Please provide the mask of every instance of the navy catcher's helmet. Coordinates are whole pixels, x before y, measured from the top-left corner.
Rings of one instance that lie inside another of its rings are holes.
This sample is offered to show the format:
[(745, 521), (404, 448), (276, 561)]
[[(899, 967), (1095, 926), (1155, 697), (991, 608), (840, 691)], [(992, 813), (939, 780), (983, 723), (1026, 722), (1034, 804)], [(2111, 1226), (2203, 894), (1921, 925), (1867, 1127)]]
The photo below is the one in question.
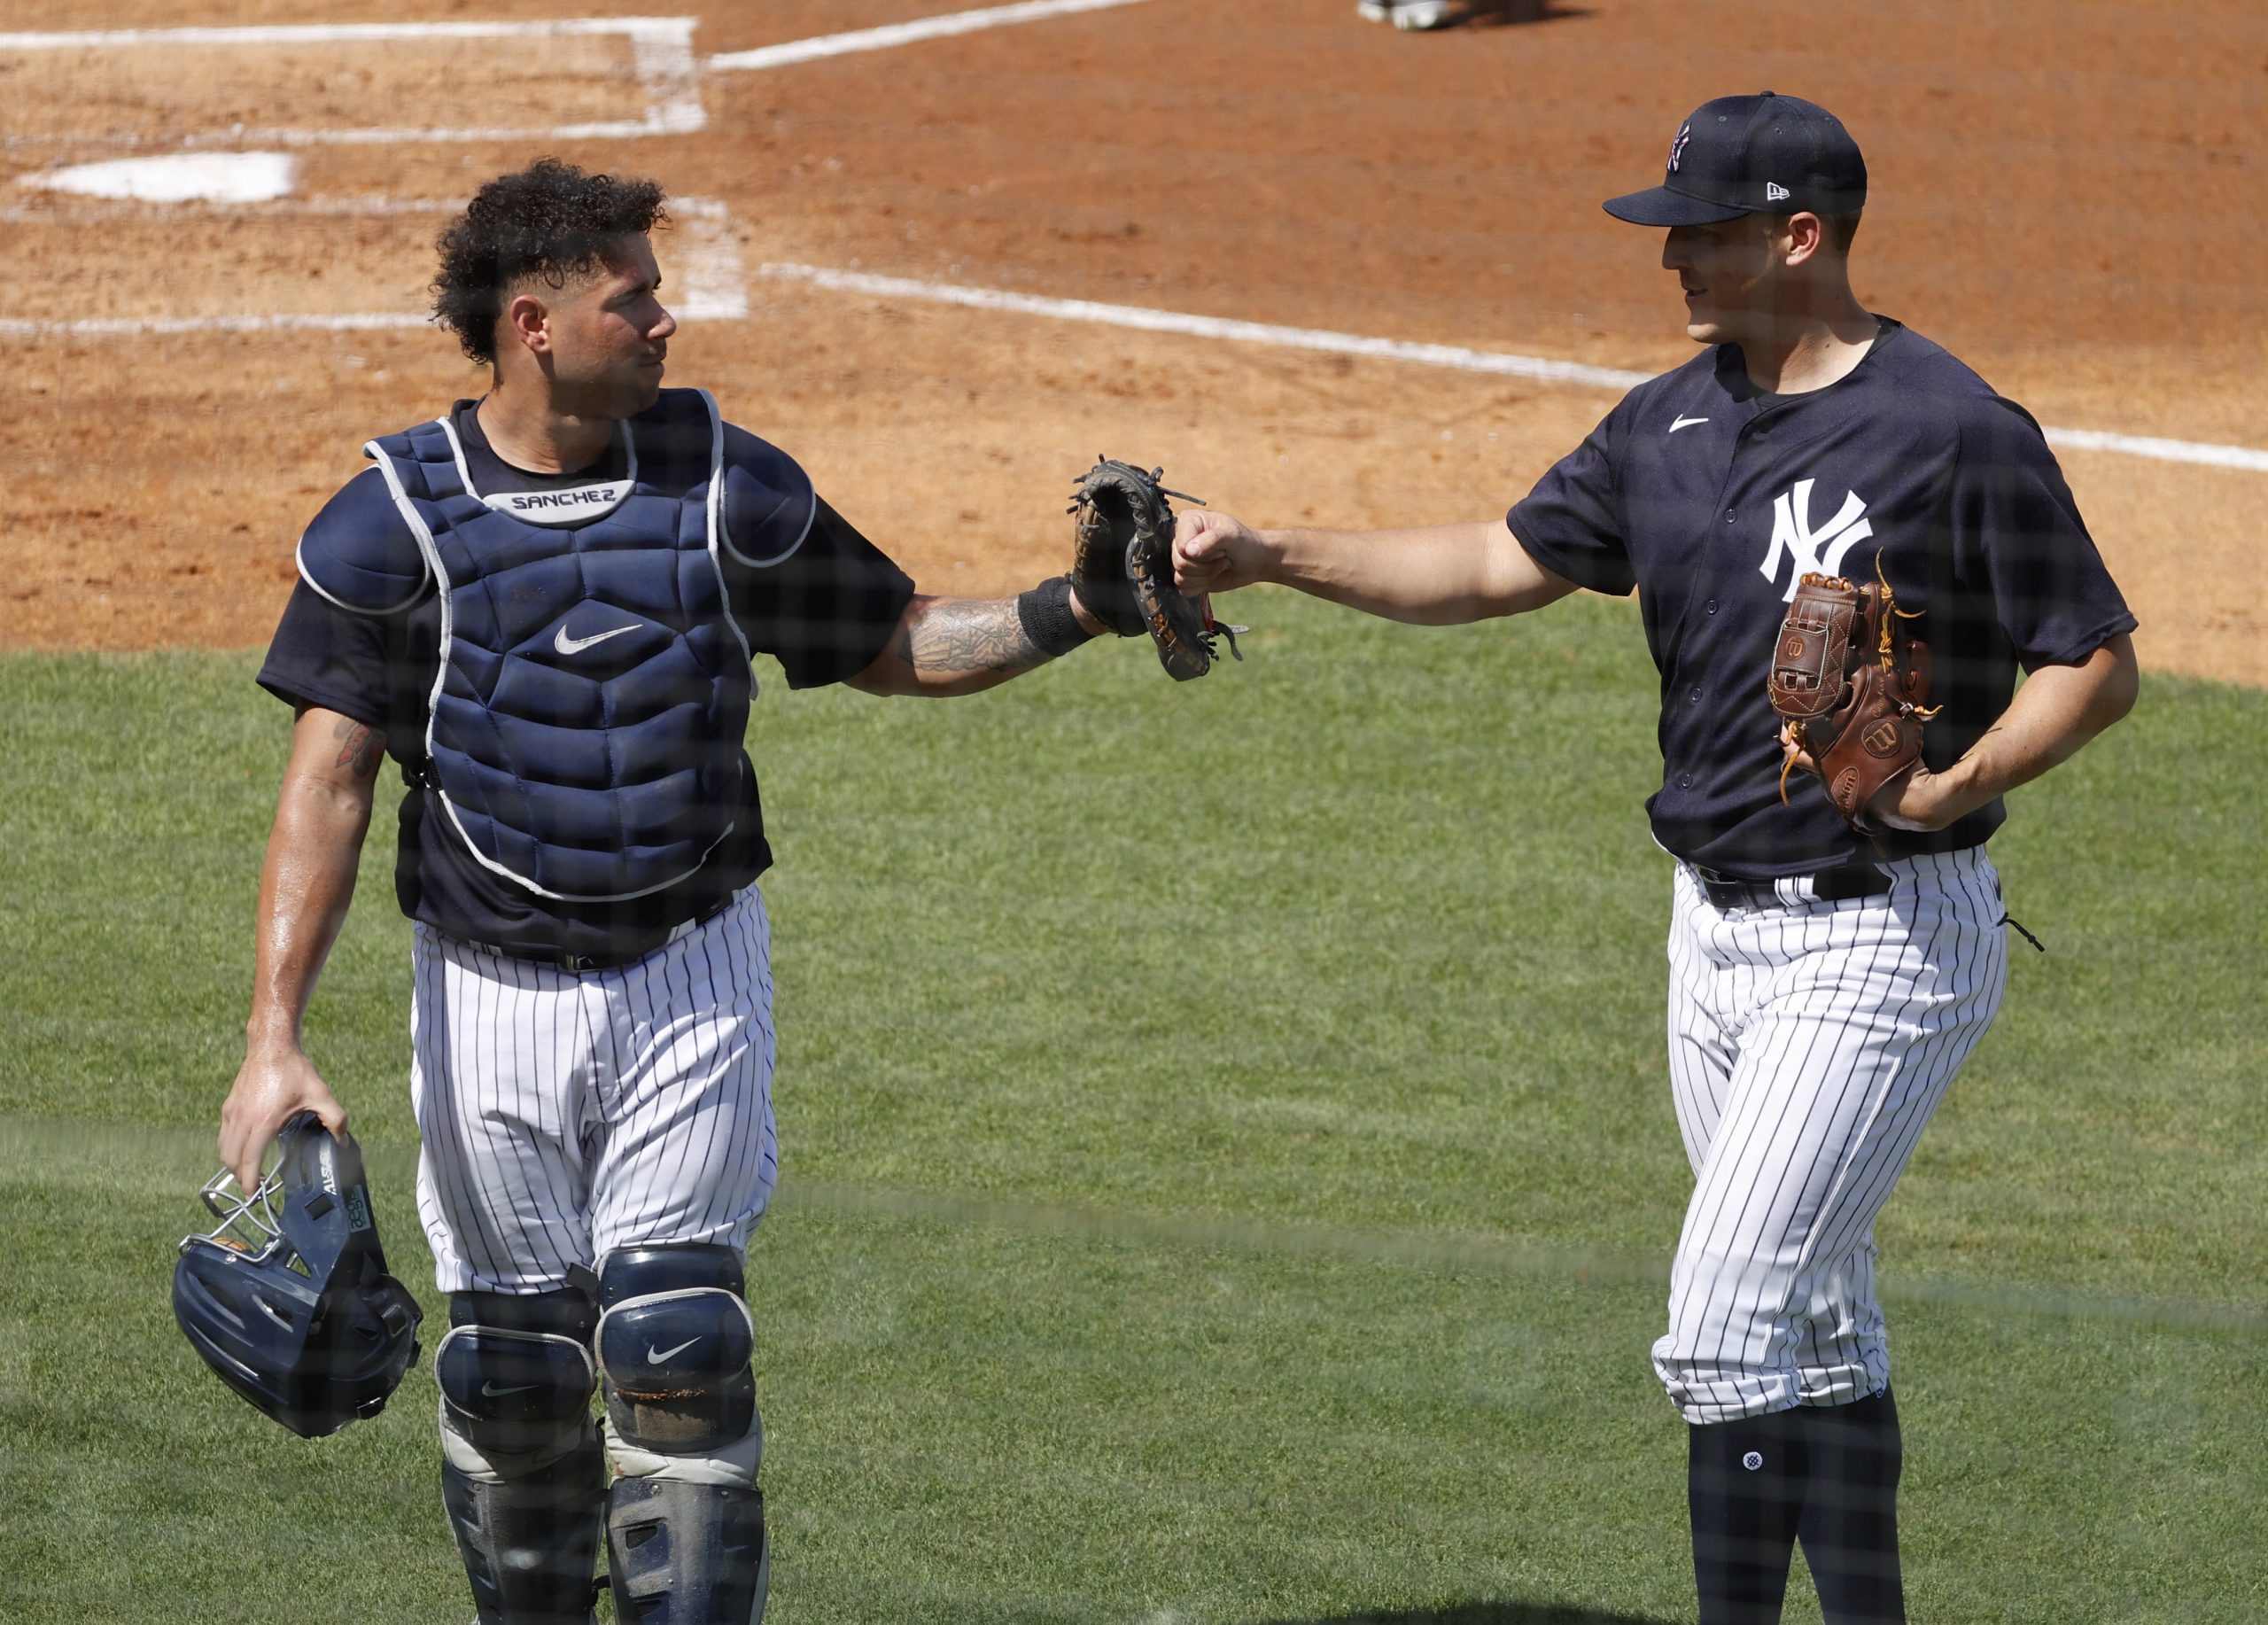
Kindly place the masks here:
[(209, 1234), (190, 1235), (180, 1244), (172, 1295), (175, 1317), (197, 1352), (246, 1401), (300, 1436), (322, 1436), (379, 1411), (416, 1357), (421, 1310), (406, 1289), (387, 1273), (359, 1153), (351, 1142), (335, 1139), (309, 1112), (286, 1122), (279, 1136), (280, 1160), (249, 1196), (237, 1193), (226, 1169), (205, 1184), (202, 1199), (221, 1223)]

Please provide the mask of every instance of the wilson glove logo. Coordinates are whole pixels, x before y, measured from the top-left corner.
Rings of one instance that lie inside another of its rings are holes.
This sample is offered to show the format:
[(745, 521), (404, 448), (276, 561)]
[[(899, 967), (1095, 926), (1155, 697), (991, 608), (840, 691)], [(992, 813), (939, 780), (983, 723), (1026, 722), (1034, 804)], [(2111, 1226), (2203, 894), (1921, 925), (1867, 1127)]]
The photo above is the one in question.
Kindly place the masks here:
[(1775, 499), (1773, 529), (1768, 551), (1759, 571), (1768, 581), (1776, 581), (1783, 552), (1792, 562), (1782, 601), (1791, 603), (1801, 578), (1805, 573), (1841, 574), (1841, 563), (1850, 548), (1874, 533), (1866, 516), (1867, 503), (1854, 492), (1847, 494), (1844, 504), (1832, 519), (1817, 532), (1809, 524), (1810, 500), (1814, 480), (1805, 478)]

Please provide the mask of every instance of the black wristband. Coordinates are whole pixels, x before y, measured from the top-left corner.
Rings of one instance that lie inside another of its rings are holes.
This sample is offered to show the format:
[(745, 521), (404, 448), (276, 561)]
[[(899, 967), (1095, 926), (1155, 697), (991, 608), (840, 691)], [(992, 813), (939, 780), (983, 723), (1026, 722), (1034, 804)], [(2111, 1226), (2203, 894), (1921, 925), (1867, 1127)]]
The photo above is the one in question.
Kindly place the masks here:
[(1026, 637), (1049, 658), (1060, 657), (1091, 640), (1093, 636), (1077, 620), (1072, 607), (1071, 579), (1065, 575), (1052, 578), (1020, 595), (1016, 601), (1020, 622)]

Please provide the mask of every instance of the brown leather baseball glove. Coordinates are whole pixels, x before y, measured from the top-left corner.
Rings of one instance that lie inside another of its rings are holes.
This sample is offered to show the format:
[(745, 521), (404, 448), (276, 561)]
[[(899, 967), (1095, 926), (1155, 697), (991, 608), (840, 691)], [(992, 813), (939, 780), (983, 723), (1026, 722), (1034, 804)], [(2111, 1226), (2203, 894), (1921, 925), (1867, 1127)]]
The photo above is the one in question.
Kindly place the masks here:
[(1172, 553), (1176, 523), (1168, 496), (1202, 501), (1161, 486), (1161, 468), (1147, 471), (1120, 461), (1102, 457), (1081, 479), (1068, 510), (1075, 516), (1076, 551), (1072, 579), (1075, 592), (1091, 614), (1124, 637), (1150, 634), (1165, 670), (1178, 681), (1204, 676), (1216, 657), (1218, 639), (1225, 635), (1232, 656), (1241, 660), (1234, 635), (1247, 629), (1214, 623), (1207, 596), (1188, 600), (1175, 587)]
[(1816, 573), (1803, 574), (1783, 618), (1768, 679), (1768, 693), (1789, 750), (1781, 777), (1781, 798), (1786, 803), (1788, 774), (1799, 766), (1819, 774), (1835, 807), (1855, 829), (1872, 837), (1884, 832), (1865, 817), (1873, 797), (1922, 760), (1923, 723), (1937, 711), (1928, 704), (1930, 656), (1926, 644), (1907, 634), (1905, 623), (1915, 616), (1899, 608), (1876, 559), (1877, 580), (1862, 585)]

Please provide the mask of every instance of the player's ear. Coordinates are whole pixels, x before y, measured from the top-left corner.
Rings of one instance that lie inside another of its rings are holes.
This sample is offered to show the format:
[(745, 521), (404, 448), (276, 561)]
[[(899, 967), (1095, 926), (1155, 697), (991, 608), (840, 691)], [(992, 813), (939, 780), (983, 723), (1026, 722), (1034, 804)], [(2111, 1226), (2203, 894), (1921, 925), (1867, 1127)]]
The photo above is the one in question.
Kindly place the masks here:
[(1791, 267), (1805, 263), (1823, 249), (1826, 243), (1826, 225), (1818, 214), (1806, 211), (1787, 216), (1774, 235), (1785, 262)]
[(499, 340), (517, 343), (536, 354), (547, 354), (552, 346), (548, 325), (548, 311), (545, 301), (532, 293), (524, 292), (512, 296), (506, 303), (500, 323)]

